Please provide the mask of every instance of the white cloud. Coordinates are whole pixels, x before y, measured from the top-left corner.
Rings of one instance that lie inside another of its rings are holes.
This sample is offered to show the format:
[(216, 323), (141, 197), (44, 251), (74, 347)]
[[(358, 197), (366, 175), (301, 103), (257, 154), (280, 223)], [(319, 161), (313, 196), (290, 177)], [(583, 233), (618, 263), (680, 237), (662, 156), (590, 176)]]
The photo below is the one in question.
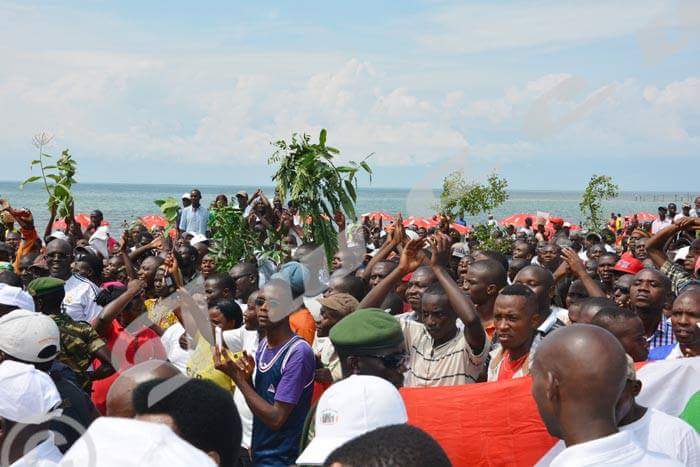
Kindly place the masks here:
[(576, 45), (598, 40), (619, 37), (636, 32), (647, 25), (666, 8), (669, 2), (649, 0), (629, 0), (622, 2), (598, 1), (583, 2), (533, 1), (516, 3), (508, 2), (481, 4), (471, 2), (452, 4), (435, 8), (417, 37), (419, 43), (434, 50), (462, 53), (475, 53), (503, 49)]

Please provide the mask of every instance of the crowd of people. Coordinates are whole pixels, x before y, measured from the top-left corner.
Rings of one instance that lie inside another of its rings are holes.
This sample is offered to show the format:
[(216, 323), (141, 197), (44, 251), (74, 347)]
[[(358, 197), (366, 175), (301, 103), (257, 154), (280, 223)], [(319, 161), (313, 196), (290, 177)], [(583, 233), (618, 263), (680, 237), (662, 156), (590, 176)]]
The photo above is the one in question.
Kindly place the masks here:
[(333, 217), (339, 248), (329, 261), (323, 244), (315, 242), (293, 203), (239, 191), (232, 202), (258, 237), (278, 238), (284, 260), (276, 263), (266, 256), (243, 258), (230, 270), (220, 270), (209, 212), (230, 202), (221, 194), (205, 209), (199, 189), (182, 195), (182, 208), (172, 231), (136, 222), (114, 237), (97, 209), (84, 228), (70, 214), (57, 229), (55, 209), (41, 237), (31, 212), (0, 199), (0, 465), (219, 465), (448, 466), (451, 460), (431, 435), (411, 425), (399, 388), (467, 385), (529, 377), (540, 416), (549, 433), (560, 440), (537, 465), (700, 465), (698, 394), (679, 418), (637, 403), (641, 387), (634, 365), (646, 361), (694, 358), (700, 354), (700, 197), (677, 214), (675, 204), (659, 208), (659, 218), (649, 225), (615, 214), (602, 232), (575, 230), (561, 218), (527, 218), (523, 226), (491, 224), (495, 249), (484, 248), (477, 236), (459, 233), (444, 216), (436, 216), (435, 227), (405, 225), (400, 214), (393, 223), (367, 217), (350, 224), (340, 212)]

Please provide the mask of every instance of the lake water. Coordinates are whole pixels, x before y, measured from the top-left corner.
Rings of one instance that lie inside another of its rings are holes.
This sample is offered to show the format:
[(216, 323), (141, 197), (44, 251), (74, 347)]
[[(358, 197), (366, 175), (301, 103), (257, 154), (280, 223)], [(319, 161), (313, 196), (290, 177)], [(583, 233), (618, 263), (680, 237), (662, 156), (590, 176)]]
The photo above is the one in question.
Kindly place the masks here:
[[(96, 184), (78, 183), (73, 190), (76, 201), (76, 213), (89, 212), (93, 209), (100, 209), (111, 224), (116, 227), (124, 220), (130, 220), (142, 215), (160, 212), (152, 201), (170, 196), (178, 198), (185, 192), (189, 192), (190, 186), (178, 185)], [(582, 193), (574, 191), (522, 191), (512, 190), (508, 201), (492, 213), (498, 219), (514, 213), (544, 211), (578, 224), (582, 219), (578, 205)], [(400, 189), (362, 188), (358, 190), (357, 213), (380, 210), (394, 214), (400, 210), (405, 215), (427, 216), (433, 213), (439, 191), (424, 191), (412, 192)], [(680, 206), (681, 202), (692, 200), (699, 193), (645, 192), (622, 192), (619, 198), (604, 202), (604, 211), (607, 216), (613, 211), (625, 214), (643, 211), (655, 213), (659, 205), (675, 202)], [(48, 219), (46, 204), (47, 195), (42, 186), (34, 184), (19, 190), (19, 182), (0, 182), (0, 197), (8, 199), (13, 206), (31, 209), (41, 231)], [(198, 186), (203, 195), (203, 204), (208, 206), (217, 194), (224, 193), (230, 198), (240, 189), (252, 194), (258, 187), (234, 186)], [(466, 219), (470, 223), (484, 221), (486, 216)], [(264, 187), (265, 195), (272, 196), (273, 187)]]

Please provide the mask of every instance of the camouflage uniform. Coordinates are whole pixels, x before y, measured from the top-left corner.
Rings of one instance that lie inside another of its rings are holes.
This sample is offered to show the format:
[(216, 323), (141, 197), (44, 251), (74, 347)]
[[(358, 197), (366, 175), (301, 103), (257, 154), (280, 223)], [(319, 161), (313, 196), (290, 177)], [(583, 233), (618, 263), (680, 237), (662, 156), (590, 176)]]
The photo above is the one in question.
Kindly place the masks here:
[(74, 370), (81, 388), (89, 393), (91, 388), (91, 383), (87, 375), (88, 369), (94, 356), (95, 352), (106, 344), (99, 336), (92, 326), (86, 322), (79, 321), (75, 321), (66, 314), (50, 315), (60, 330), (61, 350), (58, 356), (58, 360)]

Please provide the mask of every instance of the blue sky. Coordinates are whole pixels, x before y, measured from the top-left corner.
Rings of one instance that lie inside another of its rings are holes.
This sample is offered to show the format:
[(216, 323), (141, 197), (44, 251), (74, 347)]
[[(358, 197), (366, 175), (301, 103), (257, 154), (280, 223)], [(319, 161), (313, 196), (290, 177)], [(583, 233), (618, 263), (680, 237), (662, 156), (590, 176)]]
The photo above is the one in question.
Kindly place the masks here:
[(0, 1), (0, 59), (5, 65), (0, 68), (0, 179), (20, 179), (28, 176), (28, 161), (33, 158), (32, 135), (42, 130), (54, 133), (53, 152), (69, 146), (77, 159), (82, 181), (223, 184), (269, 184), (271, 141), (289, 137), (293, 131), (314, 133), (328, 127), (330, 143), (340, 148), (344, 158), (359, 160), (371, 152), (375, 186), (438, 186), (444, 174), (459, 168), (475, 180), (496, 169), (517, 189), (581, 189), (593, 172), (611, 174), (624, 190), (697, 190), (697, 159), (700, 147), (700, 5), (691, 1), (591, 1), (457, 2), (425, 1), (283, 2), (156, 2), (130, 1), (58, 2)]

